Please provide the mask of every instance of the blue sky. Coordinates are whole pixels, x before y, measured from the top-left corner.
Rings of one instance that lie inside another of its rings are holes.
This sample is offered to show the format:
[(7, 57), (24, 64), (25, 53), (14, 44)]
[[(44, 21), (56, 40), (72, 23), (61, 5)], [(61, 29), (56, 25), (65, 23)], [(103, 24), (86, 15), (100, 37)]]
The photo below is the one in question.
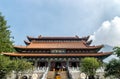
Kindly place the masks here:
[[(120, 38), (113, 37), (116, 39), (112, 40), (107, 39), (106, 35), (111, 37), (109, 34), (110, 30), (104, 37), (104, 31), (106, 34), (106, 30), (102, 30), (102, 34), (100, 29), (102, 28), (104, 29), (105, 28), (104, 25), (107, 20), (110, 24), (112, 24), (110, 28), (112, 29), (116, 26), (114, 30), (113, 29), (111, 35), (112, 33), (115, 37), (116, 33), (118, 35), (120, 35), (120, 32), (113, 32), (117, 29), (120, 28), (119, 25), (120, 24), (113, 24), (116, 23), (111, 21), (119, 21), (120, 17), (120, 1), (118, 0), (0, 0), (0, 11), (7, 21), (7, 24), (11, 26), (10, 30), (12, 31), (12, 36), (14, 36), (14, 40), (16, 45), (23, 45), (23, 40), (27, 39), (26, 38), (26, 36), (34, 36), (36, 37), (40, 35), (45, 36), (72, 36), (79, 35), (80, 37), (84, 36), (93, 35), (93, 38), (100, 42), (101, 43), (106, 44), (106, 42), (100, 41), (106, 39), (108, 42), (108, 40), (110, 41), (107, 43), (109, 46), (109, 43), (113, 41), (120, 40)], [(98, 37), (103, 37), (103, 38), (99, 40)], [(115, 18), (116, 17), (119, 19), (115, 20)], [(120, 44), (120, 42), (116, 42), (119, 44)]]

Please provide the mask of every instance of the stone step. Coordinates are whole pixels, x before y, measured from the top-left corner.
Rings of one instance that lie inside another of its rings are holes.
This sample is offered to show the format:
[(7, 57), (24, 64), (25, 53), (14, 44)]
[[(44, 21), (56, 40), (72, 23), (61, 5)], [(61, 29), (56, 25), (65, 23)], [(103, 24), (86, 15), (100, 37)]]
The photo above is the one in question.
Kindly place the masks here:
[(48, 79), (57, 79), (55, 78), (56, 74), (56, 73), (60, 75), (60, 79), (68, 79), (68, 75), (67, 71), (61, 71), (57, 72), (53, 71), (48, 71), (47, 78)]
[(61, 71), (60, 73), (61, 79), (68, 79), (68, 75), (67, 71)]
[(55, 79), (55, 71), (48, 71), (47, 78), (48, 79)]

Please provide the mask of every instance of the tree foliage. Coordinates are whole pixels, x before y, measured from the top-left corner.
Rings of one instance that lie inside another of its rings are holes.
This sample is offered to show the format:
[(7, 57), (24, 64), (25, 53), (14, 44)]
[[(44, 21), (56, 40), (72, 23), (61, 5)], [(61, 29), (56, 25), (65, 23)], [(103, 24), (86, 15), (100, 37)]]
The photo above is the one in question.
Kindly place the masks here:
[(118, 57), (120, 58), (120, 47), (115, 47), (113, 48), (114, 52), (117, 56)]
[(11, 61), (10, 61), (9, 57), (7, 57), (0, 55), (0, 79), (3, 79), (5, 76), (7, 74), (13, 70), (13, 67), (10, 67), (10, 65)]
[(2, 55), (0, 55), (0, 79), (5, 79), (5, 76), (9, 73), (14, 70), (16, 73), (17, 76), (18, 72), (22, 72), (26, 70), (28, 70), (32, 68), (32, 63), (29, 62), (24, 59), (18, 59), (10, 60), (10, 58), (8, 57), (6, 57)]
[(13, 42), (11, 40), (11, 36), (10, 35), (11, 31), (9, 29), (10, 26), (7, 26), (7, 22), (1, 14), (0, 12), (0, 53), (3, 52), (10, 52), (14, 51), (13, 46)]
[(16, 75), (16, 79), (18, 79), (18, 76), (19, 72), (23, 72), (27, 70), (31, 70), (33, 67), (31, 62), (27, 62), (27, 60), (23, 59), (15, 59), (14, 61), (13, 59), (11, 66), (15, 68), (13, 70), (15, 71)]
[(13, 60), (12, 64), (13, 63), (14, 70), (17, 72), (21, 72), (32, 68), (32, 63), (31, 62), (27, 62), (27, 60), (23, 59), (15, 59), (17, 60)]
[(81, 60), (81, 68), (82, 72), (86, 73), (90, 78), (92, 75), (92, 79), (94, 79), (94, 74), (95, 76), (96, 71), (101, 65), (101, 63), (95, 58), (91, 57), (87, 57)]
[(120, 78), (120, 47), (115, 47), (113, 49), (115, 54), (116, 54), (118, 58), (119, 56), (119, 59), (113, 59), (108, 63), (106, 63), (105, 72), (105, 76), (107, 77), (108, 76), (112, 76), (118, 78)]
[(111, 60), (107, 65), (106, 63), (105, 74), (106, 78), (108, 76), (113, 76), (117, 78), (120, 78), (120, 60), (115, 59)]

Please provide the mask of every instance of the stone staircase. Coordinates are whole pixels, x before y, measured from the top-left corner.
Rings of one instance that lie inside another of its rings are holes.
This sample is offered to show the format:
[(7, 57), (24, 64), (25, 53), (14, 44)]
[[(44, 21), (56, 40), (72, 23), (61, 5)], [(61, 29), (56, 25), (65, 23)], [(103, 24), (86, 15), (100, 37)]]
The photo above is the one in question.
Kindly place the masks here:
[(55, 79), (55, 71), (48, 71), (47, 75), (47, 79)]
[[(59, 79), (68, 79), (68, 75), (67, 71), (60, 71), (56, 73), (61, 75), (60, 76), (61, 78)], [(54, 71), (48, 71), (47, 75), (47, 79), (55, 79), (56, 72)]]
[(63, 71), (59, 72), (59, 73), (61, 77), (61, 79), (68, 79), (68, 75), (67, 71)]

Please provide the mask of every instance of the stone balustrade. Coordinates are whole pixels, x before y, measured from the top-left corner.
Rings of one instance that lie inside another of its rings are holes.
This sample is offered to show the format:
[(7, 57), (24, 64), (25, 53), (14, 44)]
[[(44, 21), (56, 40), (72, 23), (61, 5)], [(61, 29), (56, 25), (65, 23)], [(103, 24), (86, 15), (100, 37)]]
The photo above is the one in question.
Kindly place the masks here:
[[(28, 79), (39, 79), (43, 77), (43, 74), (44, 76), (46, 72), (47, 73), (49, 69), (48, 67), (36, 67), (38, 68), (34, 68), (33, 70), (23, 71), (25, 72), (19, 72), (18, 77), (19, 75), (18, 79), (22, 79), (22, 77), (26, 77)], [(16, 73), (17, 72), (13, 71), (10, 76), (8, 74), (7, 79), (15, 79), (16, 75)], [(45, 78), (46, 77), (42, 78), (45, 79)]]

